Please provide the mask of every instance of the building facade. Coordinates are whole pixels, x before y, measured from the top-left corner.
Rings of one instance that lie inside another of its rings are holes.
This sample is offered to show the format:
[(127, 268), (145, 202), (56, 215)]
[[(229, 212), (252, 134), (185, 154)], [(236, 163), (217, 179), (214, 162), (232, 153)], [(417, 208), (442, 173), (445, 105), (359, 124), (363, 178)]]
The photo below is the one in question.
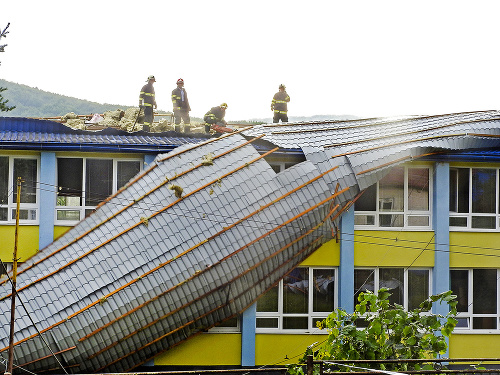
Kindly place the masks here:
[[(239, 316), (202, 332), (156, 356), (144, 365), (171, 369), (205, 366), (278, 366), (295, 362), (308, 345), (323, 341), (325, 332), (316, 329), (316, 322), (338, 307), (352, 312), (358, 293), (367, 290), (375, 291), (384, 286), (392, 291), (391, 301), (411, 310), (430, 295), (451, 289), (458, 297), (459, 322), (449, 342), (449, 357), (454, 358), (497, 358), (500, 336), (500, 302), (499, 297), (500, 259), (500, 154), (496, 146), (485, 149), (455, 149), (389, 165), (383, 176), (367, 187), (341, 215), (336, 226), (335, 238), (324, 244), (262, 296)], [(15, 186), (18, 176), (23, 178), (19, 212), (21, 227), (18, 256), (23, 263), (90, 214), (150, 164), (158, 154), (168, 153), (179, 147), (204, 141), (208, 137), (180, 138), (173, 134), (156, 135), (90, 134), (65, 129), (60, 125), (39, 123), (26, 119), (7, 119), (2, 122), (0, 145), (0, 233), (4, 243), (0, 255), (4, 263), (12, 262), (9, 250), (13, 248), (16, 204)], [(290, 147), (266, 159), (277, 173), (305, 160), (298, 148)], [(13, 127), (24, 130), (25, 139), (5, 139)], [(442, 307), (436, 307), (436, 313), (447, 313)]]

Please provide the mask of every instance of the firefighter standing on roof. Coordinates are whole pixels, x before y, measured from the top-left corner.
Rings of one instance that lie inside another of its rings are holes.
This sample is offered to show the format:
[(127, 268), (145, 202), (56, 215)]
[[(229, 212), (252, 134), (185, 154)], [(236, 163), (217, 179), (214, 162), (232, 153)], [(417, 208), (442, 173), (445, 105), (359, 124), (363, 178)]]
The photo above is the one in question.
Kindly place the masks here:
[(184, 88), (184, 82), (182, 78), (177, 80), (177, 88), (172, 91), (172, 96), (173, 110), (175, 122), (175, 130), (180, 132), (180, 127), (181, 119), (184, 123), (184, 131), (189, 133), (190, 127), (190, 121), (189, 112), (191, 110), (187, 96), (187, 92)]
[(154, 117), (153, 110), (157, 108), (157, 105), (155, 99), (155, 93), (153, 85), (155, 81), (155, 77), (152, 75), (150, 75), (147, 80), (147, 84), (142, 87), (139, 98), (139, 107), (144, 109), (144, 113), (145, 117), (144, 122), (144, 126), (145, 130), (149, 130), (149, 127), (153, 122)]
[(286, 88), (284, 84), (280, 84), (278, 92), (274, 96), (272, 100), (271, 106), (271, 110), (274, 111), (273, 123), (277, 123), (281, 120), (283, 122), (288, 122), (287, 109), (287, 104), (290, 100), (290, 98), (286, 91)]

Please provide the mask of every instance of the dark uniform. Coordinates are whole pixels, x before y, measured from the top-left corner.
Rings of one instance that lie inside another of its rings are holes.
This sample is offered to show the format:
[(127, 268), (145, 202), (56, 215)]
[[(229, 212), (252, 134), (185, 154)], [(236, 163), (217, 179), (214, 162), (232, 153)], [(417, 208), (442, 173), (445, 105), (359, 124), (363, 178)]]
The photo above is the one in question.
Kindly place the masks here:
[(283, 87), (283, 91), (281, 90), (275, 94), (272, 100), (271, 108), (274, 112), (273, 123), (277, 123), (281, 120), (283, 122), (288, 122), (287, 109), (287, 104), (290, 100), (290, 98), (286, 91), (284, 86), (280, 86), (280, 88)]
[(206, 113), (204, 117), (204, 121), (210, 125), (205, 125), (205, 130), (207, 133), (210, 131), (211, 125), (225, 126), (227, 123), (224, 119), (227, 106), (227, 104), (223, 103), (223, 104), (219, 106), (213, 107)]
[(154, 86), (153, 88), (154, 77), (148, 79), (148, 83), (142, 87), (140, 94), (139, 101), (139, 106), (144, 106), (144, 115), (145, 113), (144, 125), (149, 127), (153, 122), (154, 116), (153, 111), (153, 107), (156, 107), (155, 95)]
[(183, 87), (179, 85), (180, 79), (178, 82), (178, 87), (173, 90), (171, 96), (173, 105), (173, 109), (175, 125), (180, 125), (182, 119), (184, 123), (185, 130), (189, 128), (189, 126), (185, 126), (190, 124), (190, 120), (189, 111), (191, 111), (186, 91)]

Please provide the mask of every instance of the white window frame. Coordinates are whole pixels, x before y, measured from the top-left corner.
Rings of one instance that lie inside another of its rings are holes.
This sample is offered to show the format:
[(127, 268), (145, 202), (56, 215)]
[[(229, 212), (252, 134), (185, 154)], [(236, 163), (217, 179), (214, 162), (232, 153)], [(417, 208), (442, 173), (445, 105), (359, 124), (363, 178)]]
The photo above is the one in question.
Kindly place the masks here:
[[(260, 318), (273, 318), (277, 319), (278, 323), (276, 328), (256, 328), (256, 333), (274, 333), (297, 334), (303, 333), (326, 334), (326, 330), (319, 330), (313, 323), (313, 319), (325, 319), (331, 312), (338, 307), (338, 267), (297, 267), (300, 268), (308, 268), (308, 285), (313, 285), (313, 280), (314, 270), (322, 269), (333, 270), (334, 274), (334, 306), (332, 311), (325, 312), (313, 312), (313, 295), (312, 288), (308, 288), (308, 313), (298, 314), (285, 314), (283, 311), (283, 280), (280, 281), (278, 287), (278, 312), (261, 312), (257, 311), (256, 316), (256, 321)], [(283, 321), (284, 317), (307, 317), (308, 325), (308, 329), (283, 329)]]
[[(116, 193), (118, 189), (117, 185), (118, 181), (118, 162), (129, 161), (139, 162), (139, 174), (143, 169), (143, 158), (128, 158), (98, 157), (60, 156), (57, 158), (72, 159), (81, 159), (83, 164), (82, 175), (82, 205), (76, 206), (70, 206), (56, 205), (54, 215), (55, 224), (60, 225), (74, 225), (84, 218), (86, 217), (86, 212), (94, 210), (96, 206), (85, 205), (86, 195), (86, 180), (87, 160), (93, 159), (94, 160), (112, 160), (112, 169), (113, 167), (112, 176), (113, 179), (112, 184), (112, 194)], [(65, 211), (74, 211), (79, 213), (79, 220), (70, 220), (58, 219), (58, 212), (62, 212)], [(60, 171), (56, 171), (56, 175), (57, 177)]]
[[(18, 203), (14, 199), (14, 193), (13, 189), (15, 181), (14, 180), (14, 160), (19, 159), (23, 159), (36, 160), (36, 179), (35, 183), (36, 199), (36, 203), (20, 203), (20, 211), (29, 210), (30, 214), (35, 216), (35, 219), (24, 219), (20, 218), (19, 223), (21, 225), (37, 225), (39, 221), (40, 187), (39, 188), (40, 174), (40, 157), (29, 155), (0, 155), (0, 157), (9, 157), (8, 166), (8, 202), (3, 204), (0, 201), (0, 208), (7, 208), (7, 221), (0, 221), (0, 225), (15, 225), (15, 211)], [(23, 186), (21, 185), (21, 190)]]
[[(452, 166), (449, 170), (468, 169), (469, 171), (469, 178), (468, 185), (469, 189), (468, 206), (468, 212), (461, 213), (453, 211), (449, 211), (450, 223), (450, 231), (481, 232), (496, 232), (500, 227), (499, 195), (499, 168), (475, 166), (471, 167), (467, 166)], [(496, 171), (495, 188), (495, 213), (472, 213), (472, 207), (473, 202), (472, 195), (472, 188), (473, 184), (472, 171), (474, 169), (487, 169)], [(472, 217), (495, 217), (495, 228), (472, 228)], [(451, 218), (461, 218), (466, 219), (467, 224), (464, 226), (451, 226)]]
[[(355, 270), (371, 270), (374, 274), (374, 292), (376, 293), (380, 288), (380, 278), (379, 273), (381, 269), (390, 269), (388, 268), (397, 269), (403, 269), (403, 306), (405, 310), (408, 310), (409, 292), (409, 288), (408, 275), (409, 271), (419, 270), (423, 270), (428, 271), (429, 279), (429, 285), (427, 295), (427, 297), (432, 295), (432, 268), (428, 267), (410, 267), (412, 268), (404, 267), (355, 267)], [(364, 292), (366, 290), (361, 289), (360, 292)], [(353, 299), (355, 294), (356, 290), (353, 293)]]
[[(401, 211), (380, 211), (380, 202), (382, 201), (380, 197), (379, 182), (376, 183), (376, 198), (375, 211), (355, 211), (355, 223), (356, 223), (356, 218), (369, 217), (373, 217), (373, 224), (356, 224), (355, 225), (355, 229), (362, 230), (386, 230), (384, 231), (399, 230), (427, 231), (432, 229), (432, 215), (433, 179), (433, 167), (429, 165), (401, 165), (404, 169), (404, 209)], [(429, 198), (428, 205), (429, 205), (428, 210), (408, 210), (408, 170), (415, 168), (419, 169), (426, 168), (429, 170), (429, 187), (428, 192)], [(403, 215), (403, 226), (380, 226), (380, 215)], [(428, 225), (418, 226), (416, 225), (412, 226), (408, 225), (409, 219), (412, 217), (428, 217)]]
[[(459, 321), (453, 332), (456, 333), (489, 334), (500, 334), (500, 270), (496, 269), (497, 298), (496, 309), (496, 313), (492, 314), (473, 314), (473, 304), (474, 298), (473, 291), (473, 271), (481, 268), (454, 268), (451, 270), (464, 270), (468, 272), (468, 292), (467, 298), (468, 312), (459, 312), (456, 317)], [(472, 326), (472, 322), (473, 318), (479, 318), (481, 317), (485, 317), (496, 318), (497, 328), (495, 329), (474, 329)], [(466, 322), (466, 326), (457, 326), (464, 321)], [(450, 276), (450, 282), (451, 280), (451, 274)]]

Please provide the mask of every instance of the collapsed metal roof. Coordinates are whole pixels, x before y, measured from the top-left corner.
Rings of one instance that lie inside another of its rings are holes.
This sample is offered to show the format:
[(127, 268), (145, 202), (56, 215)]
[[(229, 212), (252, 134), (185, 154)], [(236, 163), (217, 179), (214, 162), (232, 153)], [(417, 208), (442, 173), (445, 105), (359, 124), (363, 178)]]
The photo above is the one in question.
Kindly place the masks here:
[[(375, 119), (259, 126), (193, 144), (183, 144), (166, 154), (159, 155), (151, 166), (99, 206), (95, 212), (19, 267), (17, 281), (19, 295), (28, 311), (18, 306), (16, 310), (15, 363), (33, 372), (59, 366), (50, 352), (56, 353), (61, 362), (73, 372), (115, 372), (131, 370), (171, 347), (243, 311), (322, 244), (331, 239), (334, 222), (360, 191), (380, 179), (392, 166), (428, 155), (451, 151), (498, 149), (500, 145), (500, 116), (496, 110), (435, 116), (415, 116), (399, 119)], [(279, 173), (275, 172), (252, 145), (260, 139), (267, 141), (281, 148), (301, 149), (308, 159)], [(0, 354), (5, 355), (8, 345), (11, 287), (5, 279), (0, 282)], [(41, 341), (39, 329), (50, 349)]]

